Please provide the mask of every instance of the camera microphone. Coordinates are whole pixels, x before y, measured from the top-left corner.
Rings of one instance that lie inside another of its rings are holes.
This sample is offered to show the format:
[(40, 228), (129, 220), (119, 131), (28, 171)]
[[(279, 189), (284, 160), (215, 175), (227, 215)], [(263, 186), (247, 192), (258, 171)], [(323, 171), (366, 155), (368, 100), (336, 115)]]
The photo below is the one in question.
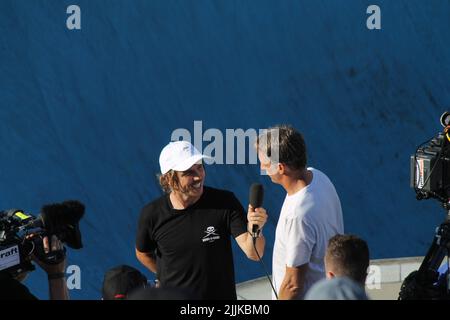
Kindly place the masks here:
[[(262, 206), (264, 194), (264, 190), (262, 185), (257, 183), (255, 183), (251, 185), (250, 190), (249, 199), (250, 205), (254, 208), (252, 209), (258, 208)], [(258, 225), (254, 224), (252, 227), (252, 237), (255, 238), (258, 236)]]
[(79, 221), (83, 216), (85, 211), (85, 207), (81, 202), (74, 200), (70, 200), (59, 203), (44, 205), (41, 210), (41, 219), (45, 228), (49, 234), (54, 234), (59, 236), (63, 242), (66, 242), (68, 246), (74, 249), (79, 249), (83, 247), (79, 227)]

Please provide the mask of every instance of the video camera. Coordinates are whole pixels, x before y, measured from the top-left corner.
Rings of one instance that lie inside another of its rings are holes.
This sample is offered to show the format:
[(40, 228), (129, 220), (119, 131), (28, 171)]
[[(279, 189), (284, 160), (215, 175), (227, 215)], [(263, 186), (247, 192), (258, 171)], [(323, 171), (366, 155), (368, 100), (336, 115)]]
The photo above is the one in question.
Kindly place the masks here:
[(446, 112), (441, 116), (440, 121), (445, 130), (437, 135), (437, 136), (420, 145), (417, 149), (414, 155), (411, 156), (411, 187), (415, 189), (417, 200), (432, 198), (437, 198), (448, 211), (448, 206), (450, 195), (450, 113)]
[(12, 209), (4, 211), (0, 211), (0, 272), (9, 272), (14, 276), (26, 271), (33, 271), (35, 268), (31, 262), (31, 256), (34, 255), (40, 260), (48, 264), (57, 264), (64, 260), (65, 256), (65, 250), (52, 251), (46, 254), (43, 247), (43, 238), (47, 236), (50, 239), (52, 235), (57, 236), (59, 240), (71, 248), (76, 249), (82, 248), (82, 244), (81, 235), (79, 227), (79, 221), (83, 217), (85, 209), (84, 205), (80, 202), (71, 200), (60, 203), (42, 206), (41, 214), (36, 217), (21, 210), (17, 209)]
[(440, 201), (447, 214), (445, 221), (437, 228), (432, 244), (427, 253), (418, 270), (413, 272), (406, 277), (402, 284), (399, 296), (399, 300), (424, 299), (450, 299), (450, 273), (448, 268), (444, 275), (440, 275), (439, 269), (445, 257), (449, 257), (450, 249), (450, 112), (445, 112), (440, 118), (440, 122), (445, 129), (436, 136), (420, 145), (416, 150), (415, 154), (411, 156), (411, 187), (414, 188), (418, 200), (434, 198)]

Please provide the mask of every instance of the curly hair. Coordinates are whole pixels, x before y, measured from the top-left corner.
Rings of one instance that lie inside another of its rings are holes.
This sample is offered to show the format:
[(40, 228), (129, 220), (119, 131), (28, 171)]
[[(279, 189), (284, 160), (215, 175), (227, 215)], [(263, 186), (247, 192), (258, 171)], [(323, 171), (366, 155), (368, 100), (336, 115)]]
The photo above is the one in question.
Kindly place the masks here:
[(174, 170), (170, 170), (170, 171), (164, 174), (162, 174), (158, 175), (158, 177), (159, 183), (164, 192), (168, 194), (169, 193), (173, 190), (177, 190), (181, 187), (179, 187), (179, 182), (178, 177), (175, 171)]

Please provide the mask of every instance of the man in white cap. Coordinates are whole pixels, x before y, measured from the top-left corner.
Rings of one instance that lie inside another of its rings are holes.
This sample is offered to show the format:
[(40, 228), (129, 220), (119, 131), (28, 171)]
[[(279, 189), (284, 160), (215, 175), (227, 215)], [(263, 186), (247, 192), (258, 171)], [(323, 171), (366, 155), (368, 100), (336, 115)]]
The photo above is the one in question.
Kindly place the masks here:
[(253, 225), (258, 225), (260, 231), (268, 219), (264, 208), (249, 208), (246, 219), (245, 210), (232, 192), (204, 186), (205, 173), (202, 161), (206, 157), (187, 141), (170, 142), (161, 152), (159, 161), (161, 170), (160, 183), (166, 194), (150, 203), (141, 210), (136, 241), (136, 254), (139, 261), (151, 271), (156, 273), (161, 286), (188, 289), (201, 299), (236, 299), (235, 282), (231, 242), (230, 235), (235, 238), (239, 246), (250, 260), (258, 260), (258, 254), (263, 257), (265, 241), (261, 231), (255, 241), (257, 252), (255, 252), (251, 233)]

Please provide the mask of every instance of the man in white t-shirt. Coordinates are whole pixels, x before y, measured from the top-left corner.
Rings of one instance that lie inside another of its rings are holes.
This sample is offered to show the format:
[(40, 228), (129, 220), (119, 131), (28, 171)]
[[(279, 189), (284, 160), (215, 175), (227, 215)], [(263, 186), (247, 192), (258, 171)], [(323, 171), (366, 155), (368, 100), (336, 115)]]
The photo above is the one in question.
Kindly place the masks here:
[[(273, 254), (273, 283), (279, 299), (302, 299), (306, 291), (318, 280), (325, 278), (324, 258), (328, 241), (333, 235), (344, 233), (342, 211), (340, 201), (336, 191), (332, 183), (326, 175), (317, 169), (306, 167), (306, 147), (302, 135), (290, 126), (282, 125), (269, 129), (258, 137), (258, 157), (261, 163), (261, 169), (265, 171), (274, 183), (279, 184), (286, 190), (287, 194), (282, 207), (277, 226)], [(277, 298), (273, 293), (273, 299)]]

